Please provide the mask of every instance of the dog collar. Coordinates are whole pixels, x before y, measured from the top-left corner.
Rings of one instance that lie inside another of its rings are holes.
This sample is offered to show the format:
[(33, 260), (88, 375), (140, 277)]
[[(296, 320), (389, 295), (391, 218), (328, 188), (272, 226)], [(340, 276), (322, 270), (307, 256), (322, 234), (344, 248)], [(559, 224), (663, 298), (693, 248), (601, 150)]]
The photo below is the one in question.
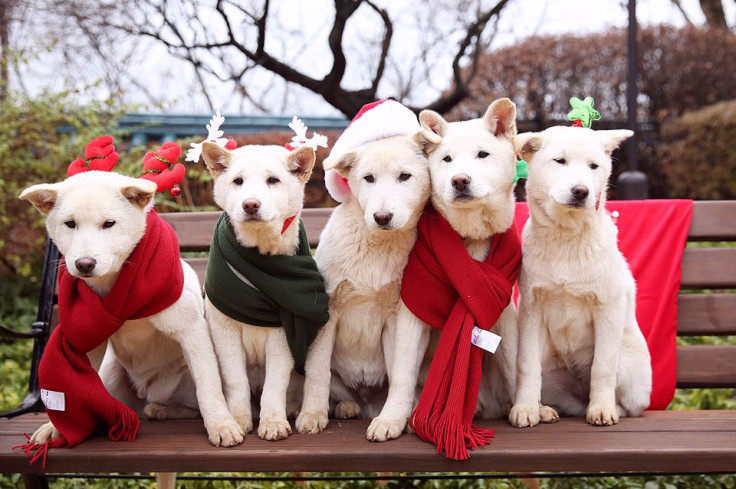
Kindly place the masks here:
[(281, 233), (282, 234), (287, 230), (296, 217), (296, 215), (295, 215), (288, 218), (284, 221)]

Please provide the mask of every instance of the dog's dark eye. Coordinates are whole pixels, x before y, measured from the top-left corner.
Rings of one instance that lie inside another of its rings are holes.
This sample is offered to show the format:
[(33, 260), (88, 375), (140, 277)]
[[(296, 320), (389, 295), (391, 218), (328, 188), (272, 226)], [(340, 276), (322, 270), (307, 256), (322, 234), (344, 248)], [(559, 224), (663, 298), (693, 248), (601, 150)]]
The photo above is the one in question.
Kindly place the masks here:
[(243, 179), (240, 177), (233, 179), (233, 184), (239, 186), (243, 184)]
[(276, 184), (280, 182), (280, 179), (277, 178), (272, 176), (267, 179), (267, 184), (272, 185)]
[(73, 229), (76, 227), (76, 224), (74, 220), (67, 220), (69, 221), (65, 221), (64, 223), (68, 228)]
[(368, 174), (363, 177), (366, 182), (370, 183), (374, 183), (375, 181), (375, 179), (373, 175), (372, 174)]
[(443, 158), (443, 161), (448, 162), (448, 163), (452, 161), (452, 157), (449, 155), (448, 155)]
[(402, 182), (404, 182), (410, 179), (412, 175), (408, 173), (404, 172), (402, 172), (399, 177), (399, 181)]
[(599, 165), (595, 163), (592, 163), (589, 165), (591, 169), (595, 170), (599, 168)]
[(485, 158), (489, 156), (489, 153), (485, 151), (480, 151), (477, 155), (477, 157), (481, 159)]
[(566, 164), (566, 160), (563, 158), (557, 158), (553, 160), (559, 164), (564, 165)]
[(107, 220), (102, 224), (103, 229), (108, 229), (112, 227), (116, 224), (116, 222), (112, 220)]

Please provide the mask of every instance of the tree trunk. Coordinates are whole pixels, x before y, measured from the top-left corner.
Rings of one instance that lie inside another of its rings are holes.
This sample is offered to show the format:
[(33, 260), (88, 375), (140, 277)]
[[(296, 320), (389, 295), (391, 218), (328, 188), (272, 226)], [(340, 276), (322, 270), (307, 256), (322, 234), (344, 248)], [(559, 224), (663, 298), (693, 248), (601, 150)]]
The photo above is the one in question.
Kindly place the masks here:
[(9, 80), (9, 65), (10, 61), (9, 42), (9, 38), (11, 13), (13, 6), (13, 0), (0, 0), (0, 88), (0, 101), (4, 101), (7, 95)]
[(700, 0), (700, 5), (706, 19), (706, 23), (708, 27), (726, 29), (728, 29), (728, 25), (726, 19), (723, 7), (722, 0)]

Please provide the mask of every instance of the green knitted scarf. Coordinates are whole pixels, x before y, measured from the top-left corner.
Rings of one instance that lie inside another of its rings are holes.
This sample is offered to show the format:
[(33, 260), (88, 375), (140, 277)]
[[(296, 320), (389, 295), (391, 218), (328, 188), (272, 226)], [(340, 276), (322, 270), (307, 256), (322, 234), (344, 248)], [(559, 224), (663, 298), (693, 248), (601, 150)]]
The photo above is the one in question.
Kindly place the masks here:
[[(328, 299), (323, 280), (311, 255), (309, 244), (303, 222), (299, 220), (299, 246), (296, 255), (266, 255), (259, 253), (257, 248), (244, 246), (238, 242), (233, 228), (227, 216), (224, 212), (217, 223), (211, 246), (205, 282), (205, 289), (208, 299), (220, 312), (237, 321), (251, 325), (270, 327), (283, 327), (298, 372), (303, 374), (307, 351), (320, 329), (329, 320)], [(230, 266), (251, 282), (256, 288), (244, 282), (231, 270)]]

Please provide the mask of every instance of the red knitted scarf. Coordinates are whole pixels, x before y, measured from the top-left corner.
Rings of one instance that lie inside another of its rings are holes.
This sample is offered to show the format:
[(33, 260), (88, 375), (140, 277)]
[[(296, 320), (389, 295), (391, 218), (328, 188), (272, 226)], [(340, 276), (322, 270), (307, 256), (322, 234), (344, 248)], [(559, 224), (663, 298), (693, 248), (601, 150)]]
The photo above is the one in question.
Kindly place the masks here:
[(516, 280), (521, 264), (521, 246), (514, 227), (501, 234), (494, 236), (488, 258), (482, 262), (474, 260), (467, 251), (460, 236), (433, 207), (428, 205), (418, 223), (418, 238), (403, 275), (401, 297), (406, 305), (419, 319), (442, 331), (418, 405), (410, 417), (410, 426), (420, 438), (437, 446), (437, 453), (444, 452), (447, 458), (461, 460), (469, 458), (468, 450), (489, 444), (494, 434), (493, 430), (480, 428), (472, 423), (479, 391), (482, 369), (482, 349), (471, 346), (471, 337), (474, 324), (485, 330), (491, 329), (511, 300), (513, 284)]
[[(148, 214), (145, 234), (125, 263), (111, 291), (103, 299), (82, 281), (72, 276), (61, 261), (59, 284), (59, 322), (46, 347), (39, 368), (40, 387), (46, 396), (47, 413), (54, 426), (62, 433), (61, 437), (41, 445), (26, 444), (17, 447), (25, 450), (32, 463), (41, 458), (45, 469), (47, 449), (75, 445), (85, 440), (98, 430), (106, 430), (110, 440), (134, 441), (140, 421), (134, 411), (110, 395), (86, 355), (110, 337), (128, 320), (151, 316), (169, 307), (181, 297), (184, 281), (177, 236), (169, 224), (152, 210)], [(48, 396), (53, 398), (54, 402), (48, 402)]]

